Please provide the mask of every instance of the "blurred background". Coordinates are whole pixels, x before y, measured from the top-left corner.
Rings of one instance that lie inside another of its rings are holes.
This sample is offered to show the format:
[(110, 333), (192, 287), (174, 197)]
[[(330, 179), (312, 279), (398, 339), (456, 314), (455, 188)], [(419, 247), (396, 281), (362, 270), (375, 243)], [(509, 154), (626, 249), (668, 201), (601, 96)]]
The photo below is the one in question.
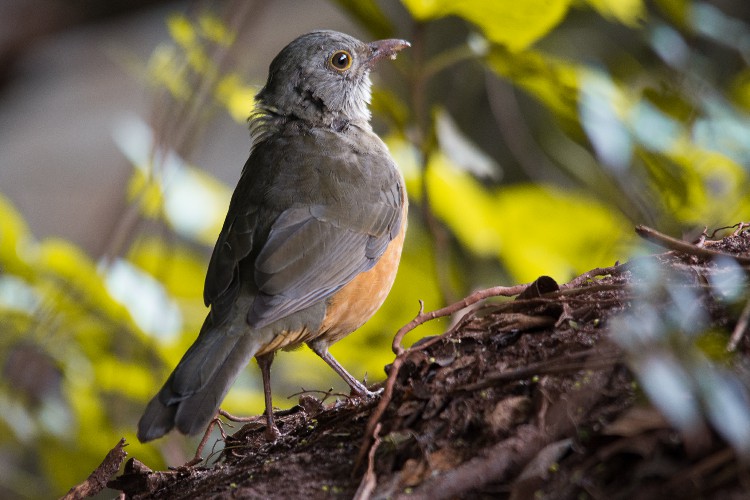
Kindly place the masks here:
[[(175, 434), (145, 446), (136, 442), (135, 425), (144, 407), (197, 334), (205, 314), (201, 292), (208, 259), (251, 144), (246, 121), (274, 54), (299, 34), (320, 28), (344, 31), (366, 41), (390, 37), (407, 38), (413, 46), (374, 72), (373, 122), (405, 174), (411, 205), (406, 246), (396, 285), (382, 310), (359, 332), (336, 345), (331, 351), (354, 375), (372, 382), (384, 379), (393, 334), (417, 313), (420, 299), (432, 311), (479, 288), (528, 282), (545, 273), (562, 282), (594, 267), (611, 265), (639, 252), (632, 227), (642, 222), (674, 236), (696, 237), (704, 229), (731, 225), (750, 215), (748, 176), (750, 168), (750, 4), (744, 0), (525, 0), (241, 1), (192, 2), (61, 0), (0, 0), (0, 471), (0, 498), (58, 497), (89, 474), (123, 435), (131, 445), (126, 450), (153, 468), (182, 464), (191, 457), (198, 441)], [(344, 391), (343, 382), (306, 348), (277, 356), (273, 369), (274, 401), (278, 407), (292, 407), (300, 390)], [(252, 362), (225, 400), (224, 410), (249, 416), (263, 411), (260, 375)], [(409, 335), (408, 342), (443, 331), (448, 323), (435, 320)]]

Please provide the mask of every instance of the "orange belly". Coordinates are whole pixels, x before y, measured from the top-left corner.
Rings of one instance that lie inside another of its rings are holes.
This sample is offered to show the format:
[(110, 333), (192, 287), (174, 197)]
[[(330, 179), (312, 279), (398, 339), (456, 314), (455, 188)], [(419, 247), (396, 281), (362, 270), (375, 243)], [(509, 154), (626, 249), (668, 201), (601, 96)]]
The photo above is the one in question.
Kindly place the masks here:
[(404, 242), (406, 227), (407, 202), (404, 201), (403, 222), (400, 232), (389, 244), (386, 250), (374, 267), (367, 271), (360, 274), (329, 299), (324, 321), (316, 338), (322, 337), (326, 339), (329, 345), (334, 343), (356, 330), (372, 317), (381, 306), (389, 293), (396, 276)]
[(402, 226), (400, 232), (389, 244), (384, 253), (373, 268), (358, 275), (350, 282), (329, 298), (324, 319), (318, 331), (312, 331), (307, 328), (300, 330), (280, 332), (257, 352), (257, 356), (283, 349), (294, 349), (303, 343), (322, 338), (330, 345), (348, 335), (357, 329), (373, 316), (383, 303), (390, 291), (396, 276), (404, 242), (407, 223), (408, 201), (404, 193), (403, 198)]

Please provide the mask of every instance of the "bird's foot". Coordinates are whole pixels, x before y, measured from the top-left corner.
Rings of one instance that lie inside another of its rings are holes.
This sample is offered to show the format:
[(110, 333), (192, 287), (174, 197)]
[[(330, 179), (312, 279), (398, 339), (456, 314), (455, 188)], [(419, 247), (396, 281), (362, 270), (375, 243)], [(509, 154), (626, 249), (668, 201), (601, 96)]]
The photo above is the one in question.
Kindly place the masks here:
[(371, 391), (364, 386), (360, 390), (356, 390), (352, 387), (351, 396), (354, 397), (358, 397), (362, 399), (369, 399), (376, 398), (384, 392), (384, 388), (380, 388), (374, 391)]

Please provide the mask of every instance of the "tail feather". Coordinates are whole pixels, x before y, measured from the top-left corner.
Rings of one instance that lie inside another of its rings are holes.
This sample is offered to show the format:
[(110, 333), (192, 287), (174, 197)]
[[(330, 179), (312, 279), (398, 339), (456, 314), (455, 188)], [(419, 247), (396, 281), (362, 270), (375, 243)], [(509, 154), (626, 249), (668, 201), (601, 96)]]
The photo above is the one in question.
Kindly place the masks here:
[(158, 438), (169, 432), (174, 426), (174, 421), (177, 409), (177, 405), (167, 406), (160, 401), (159, 397), (166, 389), (172, 378), (170, 377), (165, 386), (148, 404), (145, 411), (138, 424), (138, 429), (137, 436), (140, 442), (144, 443)]
[(223, 399), (241, 370), (245, 367), (263, 343), (250, 331), (239, 335), (228, 335), (221, 327), (213, 328), (208, 317), (196, 341), (185, 354), (158, 394), (151, 400), (139, 422), (137, 435), (140, 442), (145, 442), (159, 438), (176, 426), (180, 432), (187, 434), (195, 434), (201, 431), (215, 415)]
[(204, 388), (178, 404), (177, 410), (174, 419), (177, 428), (180, 432), (190, 435), (195, 434), (203, 430), (211, 419), (215, 416), (221, 403), (242, 369), (248, 364), (250, 360), (261, 347), (261, 343), (246, 334), (239, 341), (227, 356), (225, 361), (213, 375)]

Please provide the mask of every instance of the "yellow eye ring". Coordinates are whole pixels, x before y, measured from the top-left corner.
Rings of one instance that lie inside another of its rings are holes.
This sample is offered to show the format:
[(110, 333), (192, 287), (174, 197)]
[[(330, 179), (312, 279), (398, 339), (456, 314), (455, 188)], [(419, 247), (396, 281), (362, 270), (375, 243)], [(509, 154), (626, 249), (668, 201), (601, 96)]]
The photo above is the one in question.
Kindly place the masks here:
[(334, 53), (329, 59), (329, 63), (331, 67), (338, 71), (342, 72), (347, 70), (351, 67), (353, 60), (352, 56), (348, 51), (344, 50), (339, 50)]

